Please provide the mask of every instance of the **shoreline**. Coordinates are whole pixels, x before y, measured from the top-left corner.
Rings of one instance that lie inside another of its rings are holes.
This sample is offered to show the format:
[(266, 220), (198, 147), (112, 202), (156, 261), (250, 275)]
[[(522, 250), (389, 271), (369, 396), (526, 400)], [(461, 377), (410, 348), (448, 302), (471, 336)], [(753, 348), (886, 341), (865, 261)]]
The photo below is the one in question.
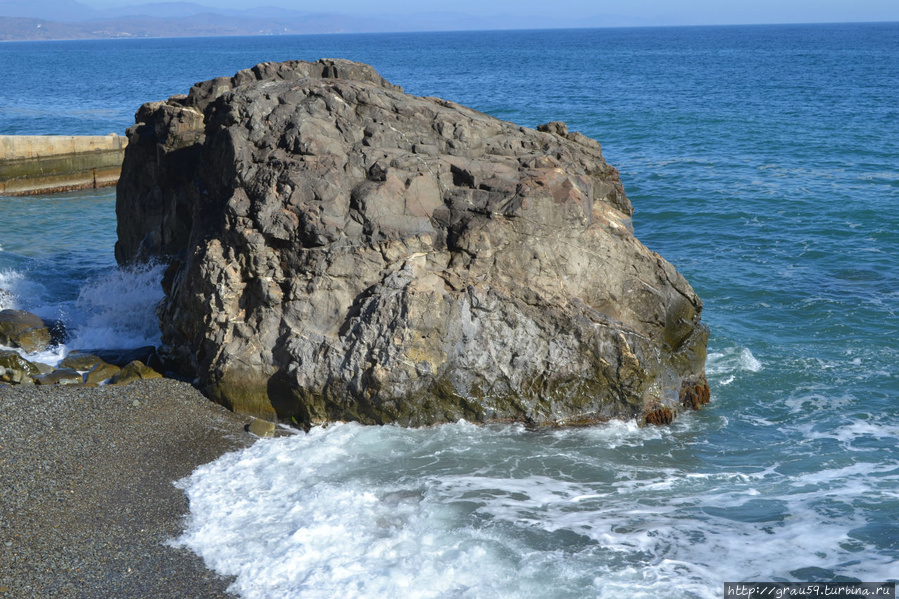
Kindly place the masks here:
[(181, 534), (189, 507), (184, 493), (173, 485), (199, 466), (254, 443), (255, 438), (244, 430), (250, 418), (236, 415), (206, 399), (189, 384), (169, 379), (156, 379), (119, 387), (70, 387), (21, 385), (0, 390), (0, 573), (0, 597), (108, 596), (113, 597), (234, 597), (226, 590), (231, 581), (205, 568), (202, 559), (187, 550), (166, 545)]

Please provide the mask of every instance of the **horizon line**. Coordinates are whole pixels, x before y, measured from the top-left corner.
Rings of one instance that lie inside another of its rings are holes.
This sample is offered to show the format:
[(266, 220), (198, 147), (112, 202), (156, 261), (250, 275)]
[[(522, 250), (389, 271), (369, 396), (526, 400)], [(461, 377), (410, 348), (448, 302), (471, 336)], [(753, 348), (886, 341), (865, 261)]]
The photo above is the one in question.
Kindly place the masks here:
[[(845, 21), (748, 23), (668, 24), (640, 25), (572, 26), (562, 26), (543, 28), (519, 28), (463, 29), (435, 29), (380, 31), (331, 31), (296, 33), (263, 33), (257, 34), (243, 33), (231, 34), (223, 33), (203, 35), (145, 36), (110, 36), (36, 39), (0, 39), (0, 43), (27, 43), (85, 41), (115, 41), (165, 39), (190, 39), (299, 37), (333, 35), (385, 35), (463, 33), (477, 33), (563, 31), (579, 30), (584, 31), (614, 29), (655, 29), (736, 27), (827, 26), (850, 25), (884, 25), (899, 24), (898, 19), (885, 21)], [(0, 19), (14, 19), (66, 24), (73, 23), (88, 23), (96, 21), (55, 21), (34, 17), (10, 17), (0, 15)], [(169, 17), (173, 20), (183, 19), (187, 17)], [(116, 19), (97, 19), (99, 21)]]

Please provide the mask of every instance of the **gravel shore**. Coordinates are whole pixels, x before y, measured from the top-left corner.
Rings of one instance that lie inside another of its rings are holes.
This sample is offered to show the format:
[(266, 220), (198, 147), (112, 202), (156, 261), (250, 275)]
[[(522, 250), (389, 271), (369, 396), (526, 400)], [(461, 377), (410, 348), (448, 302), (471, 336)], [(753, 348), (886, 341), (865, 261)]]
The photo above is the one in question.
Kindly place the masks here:
[(252, 444), (254, 437), (243, 430), (248, 418), (237, 416), (212, 403), (186, 383), (161, 378), (121, 387), (87, 388), (20, 386), (0, 390), (0, 598), (61, 597), (159, 598), (232, 597), (225, 591), (230, 581), (204, 568), (202, 560), (187, 550), (171, 548), (164, 543), (180, 535), (188, 508), (187, 499), (172, 483), (190, 474), (197, 466), (212, 461), (224, 453)]

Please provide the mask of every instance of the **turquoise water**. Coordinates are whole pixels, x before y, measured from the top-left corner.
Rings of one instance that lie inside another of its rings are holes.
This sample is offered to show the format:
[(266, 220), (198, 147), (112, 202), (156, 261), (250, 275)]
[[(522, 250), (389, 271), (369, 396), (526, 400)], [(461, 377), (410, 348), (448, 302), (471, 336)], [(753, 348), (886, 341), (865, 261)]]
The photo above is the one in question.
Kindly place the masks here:
[[(725, 580), (882, 580), (899, 578), (899, 318), (899, 39), (899, 24), (732, 27), (30, 43), (0, 44), (0, 66), (18, 76), (0, 88), (0, 133), (101, 134), (125, 130), (140, 103), (186, 92), (193, 82), (270, 60), (344, 57), (367, 62), (412, 94), (441, 96), (528, 126), (557, 119), (599, 140), (634, 203), (637, 238), (675, 264), (705, 301), (704, 319), (711, 328), (708, 370), (714, 402), (664, 429), (627, 426), (533, 433), (514, 427), (477, 427), (461, 424), (415, 431), (345, 425), (255, 446), (205, 467), (181, 483), (191, 497), (192, 517), (184, 542), (222, 572), (239, 575), (235, 588), (245, 597), (415, 596), (428, 597), (718, 597)], [(116, 330), (124, 312), (132, 323), (153, 310), (122, 291), (143, 284), (150, 299), (159, 273), (112, 274), (113, 195), (105, 192), (29, 199), (0, 198), (0, 286), (14, 293), (7, 303), (69, 318), (74, 328)]]

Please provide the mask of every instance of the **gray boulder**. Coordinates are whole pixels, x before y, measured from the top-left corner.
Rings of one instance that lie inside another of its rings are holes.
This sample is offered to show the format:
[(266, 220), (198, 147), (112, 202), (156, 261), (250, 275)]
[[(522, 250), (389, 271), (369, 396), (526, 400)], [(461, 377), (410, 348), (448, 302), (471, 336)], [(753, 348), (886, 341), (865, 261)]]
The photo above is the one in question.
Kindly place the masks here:
[(340, 60), (262, 64), (234, 76), (197, 84), (188, 95), (142, 106), (131, 129), (117, 197), (119, 263), (161, 258), (169, 262), (159, 314), (166, 357), (196, 378), (209, 396), (234, 410), (268, 419), (291, 418), (307, 425), (335, 420), (423, 425), (449, 421), (520, 421), (536, 424), (585, 424), (621, 418), (661, 424), (671, 421), (682, 408), (698, 408), (710, 398), (703, 373), (708, 330), (700, 321), (702, 302), (676, 269), (633, 237), (631, 207), (616, 170), (604, 161), (599, 144), (555, 121), (533, 131), (440, 99), (412, 97), (382, 79), (371, 67)]

